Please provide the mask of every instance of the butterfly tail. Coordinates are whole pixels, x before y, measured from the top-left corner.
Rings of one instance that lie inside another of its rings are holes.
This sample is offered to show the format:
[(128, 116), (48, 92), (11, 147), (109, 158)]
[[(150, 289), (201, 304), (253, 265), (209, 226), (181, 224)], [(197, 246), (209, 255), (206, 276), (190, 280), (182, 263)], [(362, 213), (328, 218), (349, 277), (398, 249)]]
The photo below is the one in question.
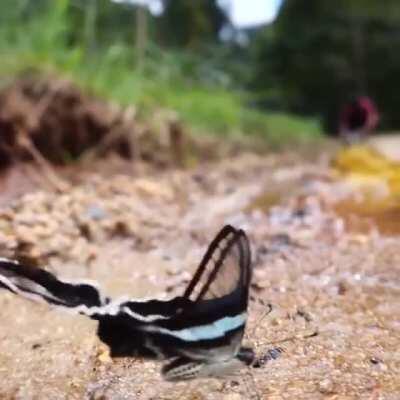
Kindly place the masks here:
[(70, 282), (59, 279), (51, 273), (39, 268), (25, 265), (13, 260), (0, 258), (0, 288), (5, 289), (29, 299), (33, 300), (46, 302), (50, 304), (67, 308), (82, 314), (92, 315), (95, 309), (107, 303), (107, 299), (102, 297), (96, 285), (84, 282)]

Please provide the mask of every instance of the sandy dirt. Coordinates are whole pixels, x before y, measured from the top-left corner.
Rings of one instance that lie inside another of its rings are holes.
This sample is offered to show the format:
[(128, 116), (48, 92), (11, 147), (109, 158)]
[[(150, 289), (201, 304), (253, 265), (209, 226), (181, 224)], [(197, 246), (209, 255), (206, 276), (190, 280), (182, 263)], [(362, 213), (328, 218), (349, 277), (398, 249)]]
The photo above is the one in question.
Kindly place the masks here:
[[(128, 294), (134, 297), (169, 297), (182, 290), (210, 240), (223, 224), (228, 223), (245, 229), (251, 239), (254, 271), (250, 317), (245, 341), (254, 346), (260, 356), (278, 345), (285, 350), (277, 360), (267, 362), (262, 368), (240, 371), (236, 378), (224, 380), (202, 380), (175, 384), (164, 382), (158, 374), (162, 364), (135, 359), (111, 360), (104, 345), (96, 338), (96, 323), (83, 317), (70, 315), (41, 304), (32, 303), (5, 292), (0, 292), (0, 399), (94, 399), (98, 400), (147, 399), (233, 400), (246, 399), (333, 399), (400, 400), (400, 236), (384, 236), (370, 223), (365, 231), (352, 231), (347, 222), (334, 212), (334, 204), (347, 196), (351, 190), (344, 182), (336, 181), (324, 162), (310, 164), (292, 157), (242, 155), (223, 162), (200, 166), (194, 170), (155, 172), (130, 176), (118, 175), (105, 178), (97, 174), (88, 174), (83, 183), (62, 194), (37, 191), (26, 195), (4, 208), (0, 215), (0, 248), (4, 255), (16, 255), (41, 265), (63, 277), (98, 280), (107, 292), (114, 295)], [(273, 311), (266, 317), (263, 302), (273, 304)]]

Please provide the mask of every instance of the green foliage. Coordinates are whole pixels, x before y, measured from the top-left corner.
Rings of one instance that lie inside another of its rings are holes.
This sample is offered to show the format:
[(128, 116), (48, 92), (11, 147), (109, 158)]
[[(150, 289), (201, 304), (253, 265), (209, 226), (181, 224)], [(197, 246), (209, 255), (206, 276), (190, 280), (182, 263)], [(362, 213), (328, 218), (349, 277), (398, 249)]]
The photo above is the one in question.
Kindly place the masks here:
[[(195, 131), (228, 135), (253, 134), (263, 136), (273, 143), (290, 141), (295, 137), (316, 137), (319, 133), (319, 126), (316, 122), (281, 114), (260, 112), (250, 107), (253, 102), (252, 96), (240, 89), (241, 65), (234, 62), (227, 64), (227, 60), (238, 48), (220, 45), (215, 38), (218, 28), (224, 19), (212, 6), (213, 1), (201, 2), (202, 6), (182, 1), (189, 7), (189, 15), (197, 21), (188, 37), (192, 38), (186, 43), (174, 43), (184, 46), (185, 50), (163, 49), (152, 40), (147, 43), (145, 59), (138, 70), (135, 54), (133, 21), (135, 8), (130, 5), (119, 5), (108, 0), (37, 0), (34, 8), (32, 0), (16, 0), (15, 6), (11, 7), (12, 0), (2, 0), (10, 3), (10, 14), (5, 18), (0, 12), (0, 52), (3, 61), (0, 65), (0, 78), (16, 75), (30, 69), (60, 73), (74, 80), (82, 87), (103, 97), (124, 105), (136, 104), (143, 113), (149, 114), (161, 107), (177, 111), (183, 120)], [(165, 29), (164, 21), (176, 18), (167, 12), (161, 25)], [(150, 20), (151, 33), (155, 28), (156, 21)], [(206, 17), (209, 13), (214, 15), (211, 24)], [(203, 47), (201, 53), (195, 54), (199, 47)], [(192, 29), (189, 25), (178, 29)], [(204, 45), (198, 45), (204, 38)], [(238, 72), (232, 73), (236, 67)]]
[(400, 54), (398, 50), (400, 45), (400, 2), (393, 0), (379, 2), (372, 0), (285, 0), (276, 23), (259, 33), (255, 47), (255, 60), (256, 70), (252, 85), (260, 94), (261, 101), (267, 104), (271, 102), (269, 95), (273, 86), (279, 104), (288, 110), (309, 115), (322, 115), (326, 130), (331, 131), (335, 130), (340, 106), (354, 96), (366, 94), (376, 100), (380, 109), (384, 110), (381, 127), (394, 129), (400, 127), (400, 115), (397, 110), (397, 97), (393, 90), (400, 81), (397, 72), (400, 67)]

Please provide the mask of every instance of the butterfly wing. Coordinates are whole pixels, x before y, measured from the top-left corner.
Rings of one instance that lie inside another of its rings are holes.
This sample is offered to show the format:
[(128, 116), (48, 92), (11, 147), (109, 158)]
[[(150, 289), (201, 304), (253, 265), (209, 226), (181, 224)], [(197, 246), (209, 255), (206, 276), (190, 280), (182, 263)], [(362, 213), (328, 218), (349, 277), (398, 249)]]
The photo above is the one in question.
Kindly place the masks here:
[(207, 362), (213, 362), (232, 358), (238, 353), (246, 324), (249, 287), (251, 276), (251, 263), (249, 243), (245, 233), (230, 226), (225, 226), (217, 235), (210, 245), (192, 279), (182, 296), (190, 305), (174, 318), (158, 322), (158, 326), (154, 325), (145, 327), (146, 331), (159, 332), (164, 334), (163, 340), (167, 343), (168, 338), (173, 341), (175, 347), (180, 348), (180, 355), (192, 360)]
[(23, 264), (16, 261), (3, 258), (0, 258), (0, 287), (27, 298), (38, 301), (44, 301), (53, 305), (64, 307), (77, 312), (90, 315), (92, 309), (96, 309), (107, 303), (107, 299), (103, 297), (95, 283), (83, 282), (70, 282), (59, 279), (49, 272), (42, 269)]
[(191, 342), (186, 344), (180, 356), (164, 366), (162, 372), (164, 379), (173, 381), (190, 379), (202, 377), (218, 377), (230, 375), (242, 366), (250, 364), (255, 356), (252, 349), (241, 347), (247, 316), (247, 310), (251, 272), (251, 256), (248, 238), (244, 232), (227, 224), (216, 236), (209, 246), (191, 281), (183, 294), (183, 298), (193, 303), (189, 313), (183, 313), (186, 324), (184, 330)]
[(235, 376), (238, 371), (243, 364), (236, 358), (228, 359), (218, 363), (206, 363), (189, 359), (184, 357), (178, 357), (169, 363), (163, 366), (161, 372), (164, 379), (168, 381), (178, 381), (195, 379), (200, 378), (223, 378)]
[(216, 236), (209, 246), (191, 281), (185, 291), (183, 297), (189, 299), (194, 302), (205, 300), (216, 299), (236, 294), (235, 301), (241, 304), (242, 308), (247, 308), (248, 293), (251, 276), (251, 256), (249, 242), (246, 235), (243, 230), (238, 230), (227, 224)]
[(246, 314), (248, 302), (249, 287), (251, 278), (251, 258), (249, 242), (247, 237), (244, 231), (236, 229), (228, 224), (219, 232), (209, 246), (191, 281), (185, 291), (183, 297), (193, 302), (200, 309), (207, 307), (207, 312), (214, 311), (216, 315), (229, 317), (233, 317)]

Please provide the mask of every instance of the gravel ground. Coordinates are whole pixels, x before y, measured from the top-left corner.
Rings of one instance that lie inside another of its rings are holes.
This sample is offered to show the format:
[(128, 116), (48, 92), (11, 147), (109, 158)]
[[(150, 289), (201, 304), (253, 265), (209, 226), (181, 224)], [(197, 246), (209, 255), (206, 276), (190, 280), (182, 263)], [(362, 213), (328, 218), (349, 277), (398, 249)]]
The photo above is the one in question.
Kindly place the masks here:
[[(228, 400), (251, 399), (372, 399), (400, 399), (400, 286), (399, 282), (400, 240), (398, 236), (383, 236), (370, 223), (367, 231), (354, 231), (347, 228), (347, 222), (335, 214), (335, 204), (353, 191), (343, 181), (337, 181), (324, 163), (310, 164), (294, 159), (243, 155), (217, 164), (204, 165), (189, 171), (171, 171), (131, 176), (118, 175), (106, 178), (92, 173), (64, 195), (37, 191), (26, 195), (3, 209), (0, 215), (0, 249), (4, 255), (14, 255), (41, 265), (63, 277), (96, 279), (112, 295), (128, 294), (134, 297), (161, 297), (172, 296), (182, 290), (210, 240), (223, 224), (228, 223), (244, 228), (251, 238), (254, 264), (253, 293), (246, 342), (254, 346), (260, 355), (279, 345), (284, 351), (277, 360), (267, 362), (262, 368), (241, 371), (235, 378), (224, 381), (203, 380), (174, 384), (164, 382), (159, 375), (161, 364), (135, 359), (111, 360), (104, 345), (97, 339), (95, 322), (19, 298), (9, 293), (0, 292), (0, 399), (95, 399), (99, 400), (140, 399), (219, 399)], [(264, 302), (273, 304), (273, 312), (266, 316)]]

